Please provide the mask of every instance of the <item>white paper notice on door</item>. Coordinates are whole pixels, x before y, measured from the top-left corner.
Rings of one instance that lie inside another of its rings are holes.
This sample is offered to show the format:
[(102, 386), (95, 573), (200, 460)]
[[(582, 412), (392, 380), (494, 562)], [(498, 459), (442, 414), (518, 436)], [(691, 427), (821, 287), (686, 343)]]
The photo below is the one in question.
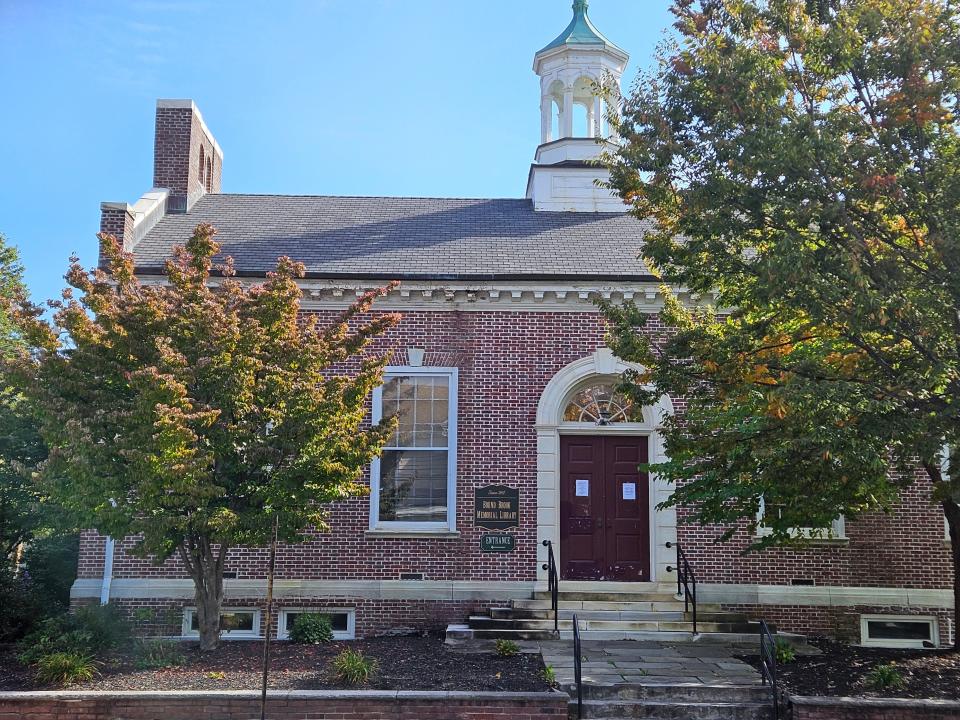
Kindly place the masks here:
[(589, 480), (585, 479), (577, 479), (575, 482), (575, 493), (577, 497), (585, 497), (589, 496)]
[(622, 484), (622, 495), (624, 500), (636, 500), (636, 483), (630, 482), (626, 482)]

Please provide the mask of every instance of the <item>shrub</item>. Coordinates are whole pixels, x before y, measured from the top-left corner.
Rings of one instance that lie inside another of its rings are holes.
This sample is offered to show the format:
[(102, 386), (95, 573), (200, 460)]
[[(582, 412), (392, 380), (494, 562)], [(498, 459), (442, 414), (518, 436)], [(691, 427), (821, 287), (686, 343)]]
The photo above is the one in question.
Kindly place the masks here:
[(364, 656), (362, 652), (348, 649), (335, 656), (331, 662), (336, 679), (352, 685), (364, 684), (368, 682), (378, 668), (378, 663), (375, 659)]
[(36, 665), (36, 676), (39, 681), (46, 684), (68, 685), (93, 679), (98, 673), (95, 662), (91, 656), (65, 652), (58, 652), (40, 657)]
[(792, 645), (786, 639), (776, 636), (774, 649), (775, 657), (778, 664), (785, 664), (793, 662), (796, 658), (796, 652)]
[(905, 683), (901, 674), (893, 663), (885, 665), (880, 665), (874, 668), (866, 677), (866, 684), (871, 688), (875, 690), (894, 689), (898, 689), (903, 687)]
[(557, 678), (556, 673), (554, 669), (551, 665), (546, 665), (541, 672), (541, 676), (549, 685), (553, 686), (557, 684)]
[(318, 644), (331, 642), (333, 638), (333, 631), (331, 622), (328, 616), (320, 614), (308, 613), (310, 614), (301, 614), (297, 616), (293, 625), (289, 632), (289, 638), (291, 642), (303, 644)]
[(79, 540), (78, 535), (52, 535), (31, 540), (24, 551), (23, 564), (27, 574), (49, 603), (55, 603), (64, 610), (69, 606), (69, 591), (76, 577), (78, 556)]
[(157, 639), (139, 639), (135, 645), (135, 664), (138, 669), (158, 669), (182, 665), (186, 662), (186, 658), (179, 643), (173, 640), (159, 638)]
[(15, 576), (13, 570), (0, 558), (0, 643), (14, 642), (28, 634), (50, 611), (50, 604), (45, 598), (41, 590), (27, 574)]
[(503, 639), (497, 639), (495, 642), (495, 650), (496, 654), (502, 657), (509, 657), (516, 656), (521, 650), (515, 641)]
[(72, 614), (67, 613), (45, 619), (19, 643), (19, 660), (26, 665), (36, 665), (42, 656), (64, 653), (82, 656), (94, 656), (121, 647), (129, 641), (129, 626), (114, 606), (85, 606)]

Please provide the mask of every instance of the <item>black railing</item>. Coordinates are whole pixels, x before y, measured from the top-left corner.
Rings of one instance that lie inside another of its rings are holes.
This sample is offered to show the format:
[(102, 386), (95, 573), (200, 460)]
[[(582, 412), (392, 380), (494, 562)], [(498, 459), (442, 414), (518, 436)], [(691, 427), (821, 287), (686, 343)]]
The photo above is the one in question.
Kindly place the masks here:
[(551, 597), (551, 608), (554, 620), (554, 632), (559, 635), (559, 580), (553, 547), (551, 540), (544, 540), (543, 544), (548, 550), (548, 562), (542, 568), (548, 572), (548, 587)]
[[(683, 595), (684, 601), (684, 614), (690, 613), (692, 607), (692, 634), (697, 636), (697, 581), (689, 562), (680, 544), (667, 542), (666, 548), (676, 547), (677, 559), (676, 563), (677, 581), (677, 596)], [(673, 568), (668, 565), (667, 572), (671, 572)]]
[(579, 622), (576, 613), (573, 613), (572, 619), (574, 654), (574, 666), (577, 700), (577, 718), (583, 718), (583, 712), (582, 675), (582, 654)]
[(774, 720), (779, 720), (780, 714), (779, 690), (777, 683), (777, 665), (776, 642), (765, 621), (760, 620), (760, 651), (762, 683), (765, 685), (769, 684), (771, 690)]

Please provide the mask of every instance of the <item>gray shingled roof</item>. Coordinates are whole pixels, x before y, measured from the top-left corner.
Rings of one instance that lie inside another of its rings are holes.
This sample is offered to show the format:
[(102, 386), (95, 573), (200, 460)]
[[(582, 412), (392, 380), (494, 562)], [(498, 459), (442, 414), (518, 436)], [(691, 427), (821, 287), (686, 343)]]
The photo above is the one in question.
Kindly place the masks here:
[(341, 278), (453, 279), (540, 278), (630, 278), (648, 274), (637, 256), (643, 236), (644, 223), (624, 214), (535, 212), (529, 200), (241, 195), (209, 194), (197, 201), (188, 213), (167, 215), (133, 248), (137, 266), (143, 273), (162, 266), (175, 244), (183, 244), (199, 222), (210, 222), (217, 228), (223, 254), (232, 256), (239, 274), (260, 274), (273, 267), (278, 256), (287, 255), (306, 264), (308, 276)]

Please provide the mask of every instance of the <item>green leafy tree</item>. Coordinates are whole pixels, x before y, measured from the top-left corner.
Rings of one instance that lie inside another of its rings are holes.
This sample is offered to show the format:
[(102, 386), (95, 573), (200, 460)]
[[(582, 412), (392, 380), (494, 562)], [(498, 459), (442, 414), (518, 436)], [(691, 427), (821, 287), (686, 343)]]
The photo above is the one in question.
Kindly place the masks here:
[[(0, 441), (0, 557), (10, 562), (15, 558), (20, 548), (48, 524), (48, 515), (30, 475), (30, 470), (46, 456), (46, 451), (28, 407), (0, 366)], [(8, 307), (25, 299), (28, 293), (23, 279), (23, 269), (16, 248), (7, 244), (4, 237), (0, 234), (0, 360), (12, 358), (23, 345), (23, 341), (16, 329)]]
[(384, 289), (366, 294), (327, 328), (314, 315), (300, 313), (302, 265), (283, 257), (263, 284), (249, 287), (235, 278), (230, 261), (214, 268), (211, 260), (219, 251), (211, 225), (198, 225), (191, 239), (166, 264), (166, 283), (142, 284), (134, 274), (133, 260), (110, 235), (99, 236), (108, 271), (87, 272), (74, 259), (66, 277), (69, 285), (49, 322), (37, 307), (21, 302), (15, 318), (33, 352), (21, 354), (17, 368), (26, 392), (41, 410), (41, 432), (52, 452), (42, 468), (43, 481), (53, 497), (103, 534), (138, 537), (135, 551), (161, 562), (177, 556), (194, 582), (201, 648), (210, 651), (218, 644), (224, 563), (230, 548), (268, 544), (276, 522), (281, 541), (297, 542), (307, 526), (326, 529), (325, 504), (367, 492), (361, 474), (391, 431), (390, 421), (365, 427), (368, 395), (380, 381), (387, 357), (368, 352), (369, 342), (397, 322), (396, 314), (364, 316)]
[(664, 423), (669, 460), (655, 470), (676, 484), (671, 503), (689, 507), (697, 521), (725, 526), (727, 537), (744, 524), (755, 525), (761, 498), (779, 510), (764, 519), (771, 532), (759, 545), (792, 542), (791, 527), (824, 527), (840, 514), (853, 518), (867, 511), (893, 508), (903, 488), (921, 482), (948, 517), (957, 597), (960, 592), (960, 472), (945, 473), (941, 448), (950, 447), (949, 466), (960, 470), (960, 153), (956, 116), (960, 85), (960, 28), (955, 4), (942, 0), (675, 0), (676, 35), (661, 46), (657, 71), (639, 80), (615, 122), (624, 144), (607, 158), (614, 187), (637, 216), (655, 221), (641, 253), (666, 285), (714, 300), (719, 311), (670, 298), (661, 317), (671, 329), (665, 342), (650, 341), (643, 327), (647, 318), (634, 307), (606, 308), (614, 326), (611, 342), (617, 353), (649, 368), (626, 379), (641, 402), (667, 393), (688, 398), (687, 412)]

